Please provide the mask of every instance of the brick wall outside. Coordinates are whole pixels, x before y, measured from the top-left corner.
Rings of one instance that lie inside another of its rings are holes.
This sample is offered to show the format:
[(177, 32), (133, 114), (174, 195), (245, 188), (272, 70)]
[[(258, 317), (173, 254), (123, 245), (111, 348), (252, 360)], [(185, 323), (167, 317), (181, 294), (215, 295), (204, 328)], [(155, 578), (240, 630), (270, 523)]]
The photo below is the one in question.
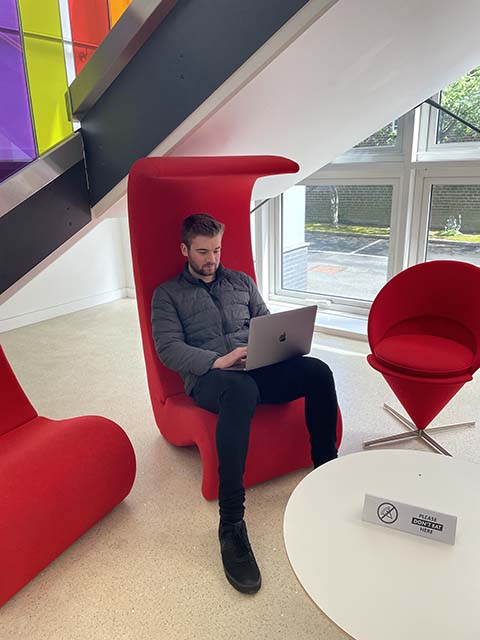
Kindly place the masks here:
[(307, 290), (308, 251), (308, 245), (301, 246), (284, 252), (282, 258), (282, 287), (286, 289), (299, 290)]
[(462, 221), (461, 232), (480, 234), (480, 185), (434, 185), (432, 192), (432, 212), (431, 229), (444, 229), (447, 218), (454, 215), (458, 219), (458, 215), (461, 214)]
[[(339, 224), (390, 227), (390, 222), (392, 195), (392, 185), (338, 185), (337, 189), (339, 200), (339, 213), (338, 218)], [(462, 215), (461, 231), (465, 233), (473, 233), (480, 234), (480, 185), (434, 185), (432, 199), (431, 230), (443, 230), (448, 217)], [(306, 187), (306, 223), (332, 223), (331, 188), (326, 185)]]
[[(392, 197), (392, 185), (386, 185), (338, 185), (337, 189), (339, 201), (339, 213), (338, 218), (339, 224), (370, 226), (390, 226), (390, 220)], [(332, 211), (330, 198), (332, 191), (330, 187), (326, 185), (306, 187), (306, 223), (332, 223)]]

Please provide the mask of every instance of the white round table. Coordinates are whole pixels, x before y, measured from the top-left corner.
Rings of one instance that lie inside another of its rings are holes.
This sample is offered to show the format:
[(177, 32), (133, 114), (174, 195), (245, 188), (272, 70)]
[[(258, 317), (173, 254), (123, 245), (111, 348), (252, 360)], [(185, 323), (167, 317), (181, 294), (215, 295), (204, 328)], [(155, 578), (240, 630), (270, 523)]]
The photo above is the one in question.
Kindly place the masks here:
[[(436, 454), (409, 450), (384, 450), (357, 453), (341, 457), (313, 471), (300, 482), (289, 499), (284, 518), (284, 536), (287, 553), (294, 572), (306, 592), (330, 619), (356, 640), (412, 640), (430, 638), (434, 640), (480, 640), (480, 465)], [(362, 511), (366, 493), (458, 516), (455, 546), (446, 544), (362, 521)]]

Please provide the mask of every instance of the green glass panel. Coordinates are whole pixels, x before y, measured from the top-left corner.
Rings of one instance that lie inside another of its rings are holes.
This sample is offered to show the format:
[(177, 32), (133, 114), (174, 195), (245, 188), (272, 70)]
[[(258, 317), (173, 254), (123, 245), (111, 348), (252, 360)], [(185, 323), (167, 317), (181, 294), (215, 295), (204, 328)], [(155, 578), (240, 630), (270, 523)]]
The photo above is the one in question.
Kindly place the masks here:
[(67, 89), (67, 81), (63, 48), (63, 43), (48, 39), (24, 35), (26, 63), (36, 136), (39, 153), (43, 153), (73, 133), (72, 123), (68, 119), (65, 100), (65, 93)]
[(61, 39), (62, 35), (60, 14), (58, 0), (18, 0), (21, 18), (22, 29), (25, 34), (34, 34)]

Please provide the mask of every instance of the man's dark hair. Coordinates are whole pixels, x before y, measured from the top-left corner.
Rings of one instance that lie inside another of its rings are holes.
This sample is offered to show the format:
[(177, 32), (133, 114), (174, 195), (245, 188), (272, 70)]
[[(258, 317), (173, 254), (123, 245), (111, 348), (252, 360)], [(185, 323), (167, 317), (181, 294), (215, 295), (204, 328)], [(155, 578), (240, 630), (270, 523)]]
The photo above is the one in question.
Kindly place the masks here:
[(189, 249), (192, 241), (197, 236), (202, 236), (213, 237), (219, 234), (223, 234), (224, 228), (224, 224), (216, 220), (211, 216), (205, 213), (198, 213), (188, 216), (183, 222), (181, 231), (182, 241)]

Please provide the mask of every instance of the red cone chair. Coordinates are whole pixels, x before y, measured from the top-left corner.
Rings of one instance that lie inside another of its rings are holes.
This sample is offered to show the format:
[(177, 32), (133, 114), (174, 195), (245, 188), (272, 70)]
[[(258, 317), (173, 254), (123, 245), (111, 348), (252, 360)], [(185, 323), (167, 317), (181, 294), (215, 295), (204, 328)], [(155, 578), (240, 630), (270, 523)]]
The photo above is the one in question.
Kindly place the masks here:
[[(179, 273), (185, 264), (180, 252), (180, 230), (183, 219), (192, 213), (207, 212), (227, 225), (222, 245), (222, 259), (227, 267), (255, 276), (250, 233), (250, 204), (252, 189), (257, 177), (299, 171), (296, 163), (281, 157), (244, 157), (148, 158), (137, 161), (130, 172), (128, 184), (128, 203), (131, 244), (136, 293), (148, 383), (154, 415), (160, 431), (167, 441), (176, 446), (196, 445), (199, 449), (203, 465), (202, 493), (207, 500), (218, 496), (218, 463), (215, 444), (216, 415), (197, 407), (191, 398), (185, 394), (181, 378), (161, 364), (156, 353), (151, 332), (151, 300), (155, 287)], [(304, 403), (303, 399), (281, 405), (262, 405), (257, 408), (252, 424), (249, 451), (244, 479), (245, 485), (249, 486), (310, 465), (309, 443), (304, 417)], [(342, 425), (340, 413), (337, 428), (339, 446), (341, 439)]]
[(421, 438), (436, 451), (448, 455), (452, 455), (431, 437), (431, 433), (438, 429), (461, 426), (475, 426), (470, 422), (425, 429), (435, 417), (473, 375), (480, 365), (480, 268), (464, 262), (444, 260), (422, 263), (407, 269), (392, 278), (380, 291), (371, 308), (368, 324), (368, 338), (372, 353), (367, 358), (370, 365), (382, 374), (413, 422), (403, 417), (388, 405), (383, 405), (410, 430), (400, 434), (364, 442), (365, 447), (417, 437)]
[(124, 499), (131, 489), (135, 475), (135, 454), (126, 433), (115, 423), (99, 416), (84, 416), (61, 420), (53, 420), (39, 416), (24, 393), (0, 346), (0, 607), (71, 544)]

